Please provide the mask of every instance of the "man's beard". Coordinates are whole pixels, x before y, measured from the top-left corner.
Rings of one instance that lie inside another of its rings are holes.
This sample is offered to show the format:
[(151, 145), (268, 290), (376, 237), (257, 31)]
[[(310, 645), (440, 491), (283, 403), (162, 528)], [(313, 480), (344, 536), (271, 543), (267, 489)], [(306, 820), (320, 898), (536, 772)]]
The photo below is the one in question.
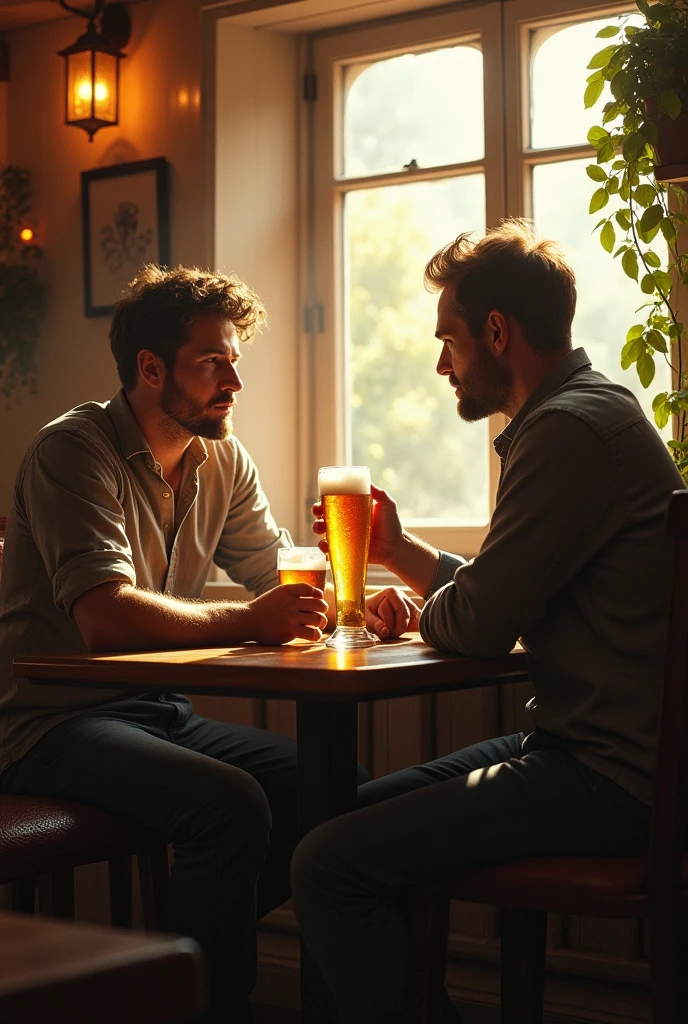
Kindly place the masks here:
[(482, 340), (478, 339), (474, 359), (459, 382), (452, 374), (449, 378), (450, 383), (460, 391), (458, 410), (459, 415), (465, 422), (475, 422), (497, 412), (503, 412), (513, 386), (513, 375), (511, 371), (500, 365), (496, 358), (489, 352)]
[(223, 416), (212, 416), (207, 413), (213, 405), (227, 403), (230, 399), (226, 393), (218, 395), (209, 404), (203, 404), (190, 397), (177, 383), (172, 374), (168, 374), (165, 379), (161, 396), (161, 410), (188, 435), (201, 437), (212, 440), (225, 440), (232, 435), (231, 415), (229, 413)]

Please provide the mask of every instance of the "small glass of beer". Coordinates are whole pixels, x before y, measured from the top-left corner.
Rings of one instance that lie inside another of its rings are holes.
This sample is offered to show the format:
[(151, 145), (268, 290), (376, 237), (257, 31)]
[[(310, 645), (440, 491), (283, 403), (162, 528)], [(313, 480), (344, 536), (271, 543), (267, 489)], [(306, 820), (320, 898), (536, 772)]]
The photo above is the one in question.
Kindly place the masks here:
[(327, 562), (325, 554), (318, 547), (290, 547), (277, 549), (277, 564), (280, 585), (300, 583), (306, 583), (324, 591), (325, 587)]
[(378, 642), (378, 638), (365, 628), (365, 586), (372, 514), (371, 480), (369, 468), (360, 466), (334, 466), (320, 468), (318, 475), (319, 492), (323, 506), (327, 540), (334, 583), (336, 610), (336, 629), (326, 642), (326, 646), (344, 650), (368, 647)]

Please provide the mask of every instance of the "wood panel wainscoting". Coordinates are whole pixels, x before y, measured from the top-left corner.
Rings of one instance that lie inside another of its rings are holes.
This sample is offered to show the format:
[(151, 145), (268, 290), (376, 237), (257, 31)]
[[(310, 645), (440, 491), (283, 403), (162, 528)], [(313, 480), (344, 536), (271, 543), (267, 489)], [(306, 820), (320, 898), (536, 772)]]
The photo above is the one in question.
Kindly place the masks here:
[[(644, 956), (644, 931), (638, 923), (556, 915), (551, 922), (546, 997), (547, 1022), (565, 1024), (646, 1024), (650, 1019), (647, 961)], [(361, 764), (375, 777), (437, 757), (491, 736), (522, 730), (527, 725), (523, 707), (532, 695), (531, 685), (521, 683), (455, 693), (373, 702), (359, 707), (359, 747)], [(455, 902), (452, 908), (447, 981), (450, 995), (466, 1015), (467, 1024), (486, 1024), (498, 1021), (499, 989), (499, 943), (494, 910), (473, 904)], [(256, 1000), (263, 1003), (294, 1008), (298, 1006), (299, 932), (289, 904), (265, 918), (260, 927), (260, 966)], [(195, 709), (202, 715), (263, 727), (294, 737), (297, 729), (294, 702), (194, 696)]]

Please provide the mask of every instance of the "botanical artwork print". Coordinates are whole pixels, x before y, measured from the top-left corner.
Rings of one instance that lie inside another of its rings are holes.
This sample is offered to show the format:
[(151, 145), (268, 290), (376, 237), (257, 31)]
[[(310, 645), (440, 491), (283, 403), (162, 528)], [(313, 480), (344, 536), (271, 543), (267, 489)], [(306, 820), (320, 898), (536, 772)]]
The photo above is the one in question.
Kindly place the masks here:
[(103, 262), (111, 273), (119, 277), (125, 267), (131, 267), (134, 271), (144, 262), (153, 240), (153, 227), (141, 227), (139, 206), (136, 202), (122, 201), (118, 205), (113, 214), (111, 223), (103, 225), (100, 230), (100, 244)]
[(89, 306), (103, 312), (110, 311), (127, 286), (145, 264), (159, 262), (160, 228), (159, 222), (157, 177), (155, 169), (145, 167), (133, 173), (115, 174), (95, 178), (87, 183), (88, 217), (88, 256), (90, 272)]

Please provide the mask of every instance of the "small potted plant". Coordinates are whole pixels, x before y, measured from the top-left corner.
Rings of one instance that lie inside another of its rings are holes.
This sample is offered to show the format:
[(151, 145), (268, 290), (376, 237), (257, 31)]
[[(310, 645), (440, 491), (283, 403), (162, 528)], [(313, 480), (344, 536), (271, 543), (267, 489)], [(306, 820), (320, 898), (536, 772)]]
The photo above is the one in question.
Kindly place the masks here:
[[(585, 98), (586, 108), (596, 105), (607, 81), (613, 98), (603, 106), (602, 124), (591, 127), (587, 138), (597, 151), (597, 162), (587, 167), (587, 173), (597, 186), (590, 200), (591, 215), (609, 206), (611, 211), (596, 224), (602, 247), (620, 261), (625, 274), (637, 281), (648, 300), (641, 306), (645, 320), (630, 327), (621, 354), (622, 368), (635, 364), (642, 386), (649, 387), (655, 375), (655, 356), (669, 361), (674, 371), (674, 389), (653, 397), (654, 420), (663, 428), (674, 414), (677, 420), (676, 436), (669, 443), (679, 469), (688, 483), (688, 370), (685, 365), (686, 328), (679, 318), (673, 292), (676, 284), (688, 285), (688, 253), (680, 251), (680, 230), (688, 220), (683, 210), (687, 196), (682, 187), (655, 179), (655, 165), (686, 163), (688, 169), (688, 0), (665, 0), (655, 3), (635, 0), (645, 23), (641, 26), (632, 23), (628, 14), (601, 29), (597, 36), (613, 40), (591, 58)], [(684, 145), (685, 154), (671, 146)]]
[(42, 256), (42, 249), (35, 242), (34, 233), (27, 222), (30, 212), (30, 178), (28, 170), (12, 165), (0, 167), (0, 392), (7, 398), (19, 387), (36, 387), (36, 357), (41, 323), (45, 306), (45, 290), (38, 271), (38, 264)]

